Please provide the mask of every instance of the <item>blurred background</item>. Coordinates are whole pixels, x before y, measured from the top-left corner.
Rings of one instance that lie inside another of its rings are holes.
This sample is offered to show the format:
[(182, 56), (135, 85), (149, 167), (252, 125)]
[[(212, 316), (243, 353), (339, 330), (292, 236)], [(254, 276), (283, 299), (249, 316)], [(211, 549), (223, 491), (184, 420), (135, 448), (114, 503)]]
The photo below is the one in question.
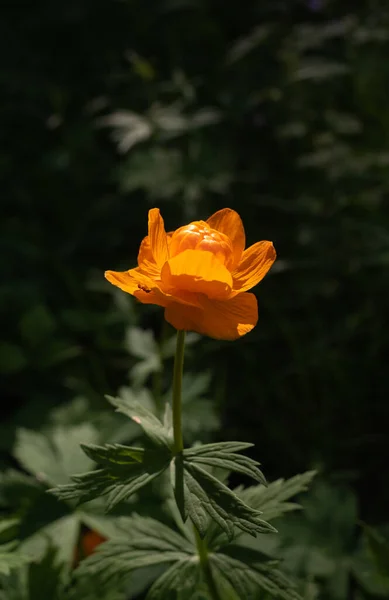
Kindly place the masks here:
[[(131, 376), (162, 394), (170, 388), (170, 358), (165, 373), (150, 360), (157, 344), (172, 335), (158, 307), (136, 305), (130, 297), (113, 288), (102, 278), (105, 269), (121, 270), (135, 266), (139, 242), (146, 233), (148, 208), (160, 207), (168, 231), (227, 206), (240, 212), (250, 244), (261, 239), (273, 240), (279, 260), (257, 290), (260, 319), (255, 331), (234, 344), (201, 338), (189, 352), (187, 364), (193, 373), (208, 373), (204, 388), (210, 401), (202, 405), (201, 423), (207, 420), (213, 439), (243, 439), (256, 443), (255, 451), (269, 480), (315, 467), (329, 483), (353, 494), (362, 520), (376, 526), (388, 521), (389, 487), (387, 467), (389, 411), (388, 341), (389, 263), (389, 60), (389, 6), (382, 0), (273, 0), (227, 3), (216, 0), (67, 0), (5, 1), (0, 22), (1, 88), (0, 118), (2, 199), (0, 300), (2, 311), (0, 370), (3, 385), (0, 440), (2, 465), (14, 462), (10, 454), (18, 426), (39, 430), (46, 425), (49, 412), (75, 400), (85, 402), (89, 410), (106, 410), (103, 395), (115, 393)], [(342, 505), (342, 494), (331, 510)]]

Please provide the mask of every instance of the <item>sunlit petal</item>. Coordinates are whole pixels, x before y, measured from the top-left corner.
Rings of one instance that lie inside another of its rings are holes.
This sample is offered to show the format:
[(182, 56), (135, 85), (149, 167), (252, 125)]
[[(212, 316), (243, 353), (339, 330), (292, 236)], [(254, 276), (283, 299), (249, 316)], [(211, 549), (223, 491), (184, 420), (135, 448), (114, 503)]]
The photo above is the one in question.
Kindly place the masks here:
[(233, 269), (238, 265), (245, 247), (246, 240), (244, 227), (241, 218), (237, 212), (229, 208), (225, 208), (213, 214), (207, 221), (208, 225), (212, 228), (228, 236), (232, 243), (234, 256)]
[(267, 273), (276, 259), (276, 253), (272, 242), (268, 241), (260, 241), (251, 246), (243, 252), (242, 258), (236, 270), (232, 273), (233, 279), (233, 294), (241, 293), (250, 289), (259, 283)]
[(161, 277), (163, 289), (173, 294), (175, 290), (184, 290), (190, 292), (204, 294), (210, 298), (226, 298), (230, 295), (232, 286), (232, 279), (231, 274), (225, 266), (210, 252), (198, 250), (185, 250), (167, 261), (164, 265), (161, 272)]
[(159, 270), (160, 270), (169, 257), (168, 251), (167, 236), (165, 231), (164, 222), (159, 210), (160, 209), (154, 208), (149, 211), (148, 224), (149, 241), (152, 254), (155, 262)]
[(160, 271), (154, 258), (152, 250), (151, 251), (150, 237), (146, 236), (142, 241), (140, 247), (138, 255), (138, 265), (141, 271), (149, 276), (154, 279), (160, 279)]
[(194, 308), (174, 303), (170, 303), (165, 310), (165, 319), (177, 329), (192, 331), (214, 338), (224, 340), (235, 340), (250, 332), (256, 325), (258, 318), (257, 301), (255, 295), (250, 293), (243, 293), (225, 301), (211, 300), (205, 297), (201, 298), (202, 308)]

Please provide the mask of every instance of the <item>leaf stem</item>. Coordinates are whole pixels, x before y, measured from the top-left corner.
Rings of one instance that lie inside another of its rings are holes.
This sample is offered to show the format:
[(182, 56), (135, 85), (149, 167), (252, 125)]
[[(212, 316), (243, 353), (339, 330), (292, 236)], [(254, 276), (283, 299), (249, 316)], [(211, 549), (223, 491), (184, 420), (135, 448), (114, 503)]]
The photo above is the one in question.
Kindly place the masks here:
[(176, 349), (174, 365), (173, 382), (173, 396), (172, 401), (173, 423), (174, 445), (174, 450), (175, 454), (179, 454), (184, 448), (183, 442), (182, 425), (182, 381), (185, 345), (185, 331), (178, 329), (177, 334)]
[(218, 590), (215, 583), (208, 555), (208, 550), (207, 545), (205, 540), (201, 538), (197, 528), (193, 525), (197, 549), (201, 567), (212, 598), (212, 600), (221, 600)]

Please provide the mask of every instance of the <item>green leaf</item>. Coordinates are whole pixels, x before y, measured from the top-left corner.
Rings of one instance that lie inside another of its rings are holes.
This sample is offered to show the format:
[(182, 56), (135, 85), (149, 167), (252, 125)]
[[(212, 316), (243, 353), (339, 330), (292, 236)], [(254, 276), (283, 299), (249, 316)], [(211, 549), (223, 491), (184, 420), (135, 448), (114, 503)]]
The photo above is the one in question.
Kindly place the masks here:
[[(275, 532), (274, 528), (260, 518), (260, 512), (251, 508), (243, 502), (225, 485), (198, 465), (185, 461), (179, 455), (175, 460), (176, 478), (175, 495), (184, 521), (188, 515), (198, 530), (201, 537), (205, 536), (209, 523), (210, 518), (216, 522), (221, 529), (225, 532), (229, 539), (233, 539), (235, 526), (255, 537), (256, 533)], [(181, 482), (180, 473), (182, 469), (182, 492), (180, 488)]]
[(151, 330), (146, 330), (139, 327), (130, 327), (127, 332), (126, 339), (126, 345), (130, 353), (141, 360), (130, 370), (130, 377), (134, 386), (143, 385), (150, 374), (162, 370), (162, 361), (158, 345)]
[(238, 560), (232, 558), (223, 554), (214, 553), (210, 555), (211, 568), (218, 572), (219, 577), (226, 580), (230, 584), (237, 594), (238, 598), (248, 600), (258, 600), (259, 596), (259, 590), (269, 593), (271, 597), (280, 598), (284, 600), (301, 600), (295, 586), (277, 567), (275, 563), (260, 563), (253, 565), (248, 565)]
[(246, 503), (257, 510), (262, 510), (263, 518), (269, 521), (278, 517), (287, 512), (302, 508), (296, 503), (286, 502), (291, 498), (307, 490), (317, 472), (309, 471), (303, 474), (295, 476), (288, 480), (279, 479), (271, 483), (266, 487), (262, 485), (249, 487), (245, 488), (241, 487), (235, 489), (235, 493)]
[(16, 538), (19, 527), (20, 522), (18, 518), (6, 518), (0, 520), (0, 544), (5, 543), (10, 541)]
[(117, 529), (115, 537), (99, 546), (97, 552), (83, 561), (78, 570), (80, 575), (97, 576), (103, 585), (110, 584), (114, 585), (119, 581), (123, 581), (133, 571), (154, 565), (158, 565), (185, 559), (193, 555), (194, 547), (189, 544), (187, 540), (161, 523), (150, 518), (144, 518), (136, 515), (129, 518), (124, 517), (118, 520)]
[(352, 571), (354, 576), (363, 589), (370, 595), (384, 598), (388, 598), (389, 594), (389, 542), (382, 534), (375, 529), (363, 524), (364, 533), (361, 537), (359, 548), (356, 553), (352, 558)]
[(202, 599), (207, 600), (208, 596), (203, 594), (205, 593), (198, 590), (202, 582), (202, 575), (199, 562), (192, 559), (184, 559), (177, 562), (168, 569), (151, 587), (147, 595), (146, 600), (198, 600)]
[(156, 372), (161, 371), (162, 367), (161, 357), (158, 345), (151, 330), (146, 330), (136, 327), (131, 327), (127, 332), (126, 339), (126, 343), (129, 353), (141, 360), (130, 370), (130, 376), (133, 382), (134, 386), (142, 385), (150, 374)]
[(67, 573), (64, 576), (63, 568), (58, 558), (55, 548), (48, 544), (44, 557), (38, 562), (31, 562), (28, 569), (28, 600), (42, 600), (42, 598), (50, 598), (50, 600), (64, 600), (62, 593), (68, 581)]
[(158, 354), (158, 346), (155, 340), (152, 330), (147, 330), (137, 327), (131, 327), (127, 330), (126, 337), (126, 344), (129, 351), (135, 357), (142, 359), (147, 359), (151, 356)]
[(125, 398), (115, 398), (107, 396), (108, 401), (117, 409), (115, 410), (131, 418), (136, 423), (142, 427), (146, 435), (158, 446), (164, 446), (170, 449), (173, 444), (172, 436), (159, 419), (154, 414), (135, 399), (129, 397)]
[[(206, 439), (212, 431), (217, 430), (220, 425), (220, 419), (215, 404), (212, 400), (207, 398), (207, 394), (210, 384), (210, 373), (206, 372), (197, 374), (184, 374), (182, 382), (182, 399), (185, 418), (183, 422), (184, 437), (189, 441), (196, 441)], [(172, 396), (172, 387), (163, 396), (164, 402), (169, 403)]]
[(184, 451), (184, 461), (193, 464), (198, 464), (221, 468), (229, 471), (238, 472), (248, 476), (265, 485), (266, 481), (263, 474), (258, 468), (259, 463), (251, 458), (237, 454), (240, 451), (252, 446), (252, 444), (237, 442), (220, 442), (195, 447)]
[(372, 555), (375, 563), (378, 569), (381, 573), (389, 578), (389, 543), (377, 530), (370, 527), (363, 523), (363, 529), (367, 539), (369, 548)]
[(28, 562), (29, 558), (21, 553), (18, 552), (15, 548), (15, 543), (9, 543), (7, 544), (0, 545), (0, 574), (7, 576), (10, 574), (13, 569), (19, 568)]
[(213, 568), (212, 571), (213, 580), (219, 596), (222, 600), (241, 600), (241, 597), (237, 595), (236, 591), (234, 589), (231, 585), (229, 581), (227, 581), (217, 569)]
[(20, 547), (21, 552), (35, 561), (39, 560), (43, 560), (47, 552), (48, 543), (52, 550), (55, 550), (57, 560), (62, 566), (65, 572), (69, 573), (72, 568), (80, 529), (80, 521), (79, 516), (75, 513), (58, 519), (37, 530), (37, 532), (21, 542)]
[(74, 483), (60, 486), (49, 491), (62, 500), (76, 500), (81, 503), (92, 500), (103, 495), (109, 495), (107, 509), (111, 509), (118, 503), (128, 499), (132, 494), (160, 475), (168, 466), (171, 459), (171, 452), (165, 447), (154, 449), (137, 448), (117, 444), (104, 446), (82, 445), (88, 456), (104, 467), (97, 470), (72, 477)]
[(14, 455), (25, 469), (35, 475), (38, 480), (49, 485), (64, 484), (70, 481), (71, 472), (90, 468), (92, 463), (79, 448), (80, 441), (92, 442), (96, 439), (97, 431), (86, 423), (73, 427), (56, 427), (50, 432), (50, 436), (31, 430), (23, 429), (18, 429), (16, 444), (14, 450)]
[(27, 504), (33, 501), (42, 494), (42, 487), (36, 479), (19, 471), (10, 469), (0, 474), (0, 507), (15, 510), (19, 510)]

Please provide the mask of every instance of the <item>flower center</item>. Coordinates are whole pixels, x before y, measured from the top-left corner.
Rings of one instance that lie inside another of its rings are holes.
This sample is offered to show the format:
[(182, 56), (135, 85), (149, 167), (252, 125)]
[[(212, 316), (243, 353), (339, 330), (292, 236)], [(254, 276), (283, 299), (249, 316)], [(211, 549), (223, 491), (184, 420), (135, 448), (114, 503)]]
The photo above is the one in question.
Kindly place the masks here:
[(172, 236), (170, 243), (170, 257), (173, 257), (188, 249), (193, 250), (199, 250), (211, 252), (227, 269), (231, 270), (234, 262), (233, 249), (230, 239), (224, 234), (213, 229), (204, 221), (197, 221), (176, 230)]

